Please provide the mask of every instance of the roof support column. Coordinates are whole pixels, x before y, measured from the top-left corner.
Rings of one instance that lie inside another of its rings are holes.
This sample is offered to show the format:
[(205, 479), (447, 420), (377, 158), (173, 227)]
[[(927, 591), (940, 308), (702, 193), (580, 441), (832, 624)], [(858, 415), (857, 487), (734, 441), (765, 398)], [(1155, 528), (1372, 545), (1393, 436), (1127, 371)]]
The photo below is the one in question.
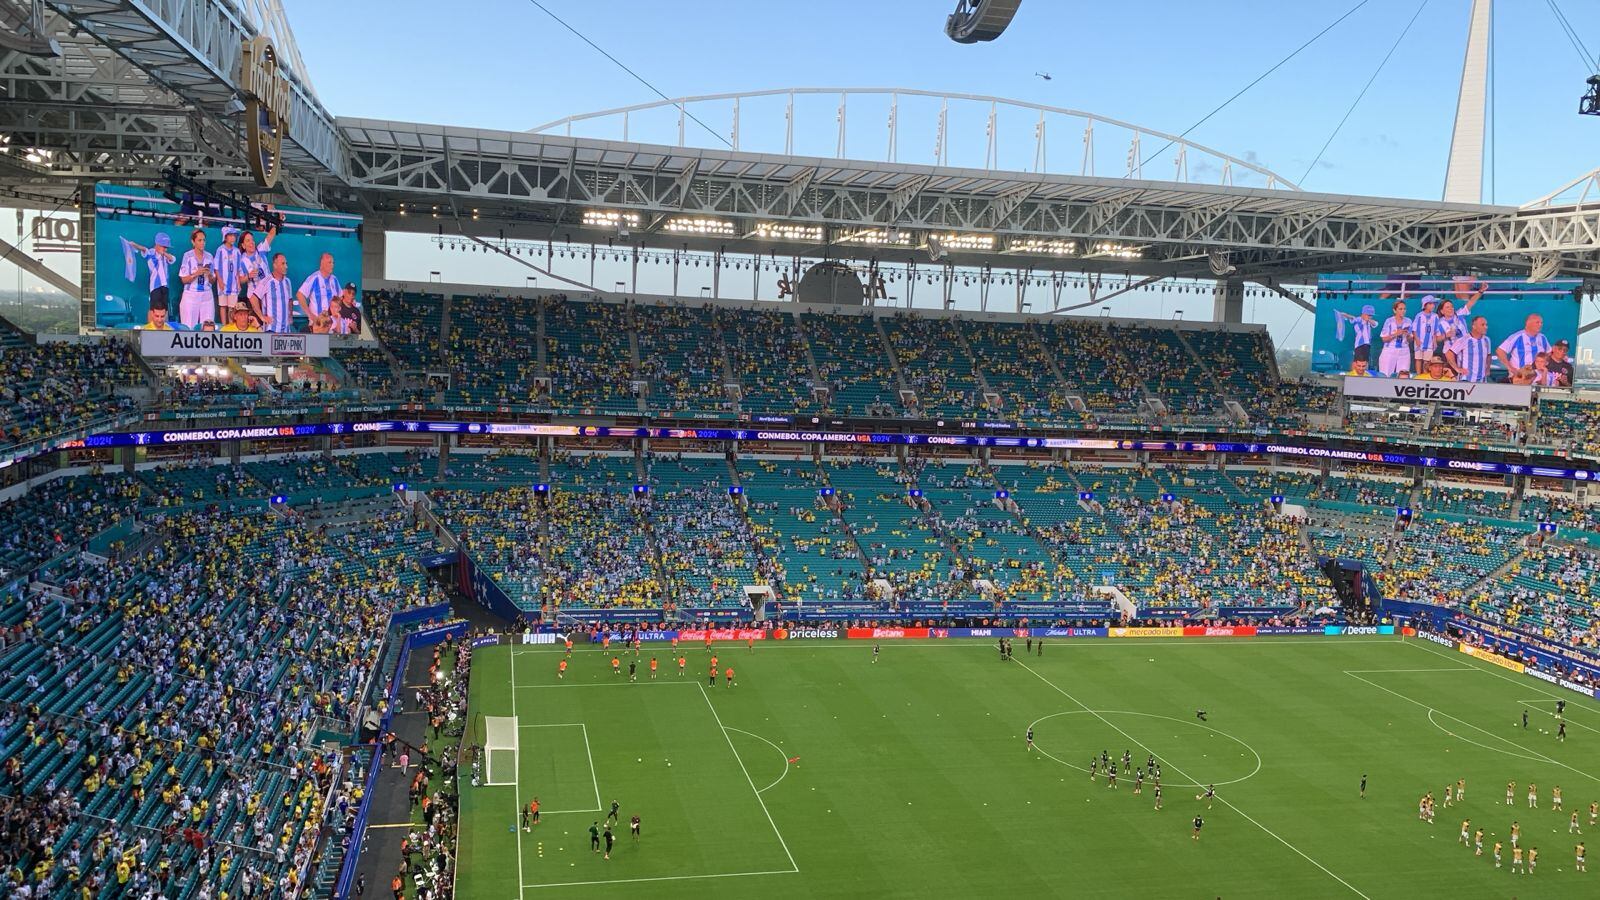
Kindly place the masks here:
[(1213, 320), (1220, 323), (1243, 323), (1243, 299), (1244, 279), (1237, 277), (1226, 277), (1216, 279), (1213, 294), (1214, 303), (1213, 310)]

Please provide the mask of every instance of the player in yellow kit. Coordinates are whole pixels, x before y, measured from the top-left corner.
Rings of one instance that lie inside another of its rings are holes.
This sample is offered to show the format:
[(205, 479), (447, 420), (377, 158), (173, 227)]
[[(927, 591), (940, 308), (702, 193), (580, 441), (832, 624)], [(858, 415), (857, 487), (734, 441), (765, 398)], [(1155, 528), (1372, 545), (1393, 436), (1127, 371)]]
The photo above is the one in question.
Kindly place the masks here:
[(1523, 858), (1523, 850), (1518, 847), (1513, 847), (1512, 853), (1511, 872), (1519, 874), (1525, 874)]

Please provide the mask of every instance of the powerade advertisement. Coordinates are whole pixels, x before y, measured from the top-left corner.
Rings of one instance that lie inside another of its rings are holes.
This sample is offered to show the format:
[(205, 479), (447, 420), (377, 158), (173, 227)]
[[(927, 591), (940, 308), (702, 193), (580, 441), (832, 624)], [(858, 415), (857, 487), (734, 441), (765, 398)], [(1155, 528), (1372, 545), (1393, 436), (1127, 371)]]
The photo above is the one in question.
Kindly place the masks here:
[(96, 218), (95, 261), (96, 326), (103, 329), (136, 329), (205, 332), (265, 332), (277, 334), (358, 334), (361, 328), (362, 220), (361, 216), (288, 206), (256, 205), (257, 212), (281, 218), (282, 226), (247, 225), (239, 210), (224, 209), (142, 188), (103, 183), (95, 187)]
[(1578, 279), (1532, 282), (1515, 278), (1480, 278), (1472, 275), (1348, 274), (1319, 275), (1313, 348), (1312, 370), (1322, 373), (1465, 382), (1496, 382), (1543, 387), (1571, 387), (1579, 323)]

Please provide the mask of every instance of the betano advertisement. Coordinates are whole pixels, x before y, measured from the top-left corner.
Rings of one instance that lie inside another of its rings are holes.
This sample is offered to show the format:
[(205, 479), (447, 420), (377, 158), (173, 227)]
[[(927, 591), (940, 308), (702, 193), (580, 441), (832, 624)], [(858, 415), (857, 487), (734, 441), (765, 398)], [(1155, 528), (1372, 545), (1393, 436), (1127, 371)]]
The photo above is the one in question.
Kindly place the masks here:
[(1464, 276), (1332, 274), (1319, 276), (1312, 368), (1321, 373), (1464, 382), (1495, 382), (1542, 387), (1571, 387), (1580, 312), (1577, 278), (1533, 283), (1522, 279)]
[[(97, 327), (105, 329), (139, 329), (161, 332), (307, 334), (357, 334), (361, 331), (362, 221), (361, 216), (295, 207), (260, 205), (258, 211), (282, 217), (282, 227), (251, 227), (233, 210), (223, 210), (141, 188), (105, 183), (96, 186), (95, 290)], [(208, 355), (247, 355), (223, 351)]]

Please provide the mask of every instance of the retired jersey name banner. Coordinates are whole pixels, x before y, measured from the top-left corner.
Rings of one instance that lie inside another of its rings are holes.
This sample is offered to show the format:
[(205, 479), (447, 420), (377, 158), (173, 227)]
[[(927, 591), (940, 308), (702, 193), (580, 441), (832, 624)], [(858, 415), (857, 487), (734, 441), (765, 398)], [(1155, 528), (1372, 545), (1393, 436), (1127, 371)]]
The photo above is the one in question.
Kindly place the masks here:
[(224, 332), (142, 331), (140, 335), (140, 354), (146, 357), (179, 357), (288, 358), (329, 356), (329, 337), (325, 334), (285, 334)]
[(1343, 379), (1345, 396), (1406, 403), (1442, 403), (1461, 406), (1510, 406), (1526, 408), (1532, 405), (1533, 386), (1486, 382), (1437, 381), (1420, 379), (1347, 376)]

